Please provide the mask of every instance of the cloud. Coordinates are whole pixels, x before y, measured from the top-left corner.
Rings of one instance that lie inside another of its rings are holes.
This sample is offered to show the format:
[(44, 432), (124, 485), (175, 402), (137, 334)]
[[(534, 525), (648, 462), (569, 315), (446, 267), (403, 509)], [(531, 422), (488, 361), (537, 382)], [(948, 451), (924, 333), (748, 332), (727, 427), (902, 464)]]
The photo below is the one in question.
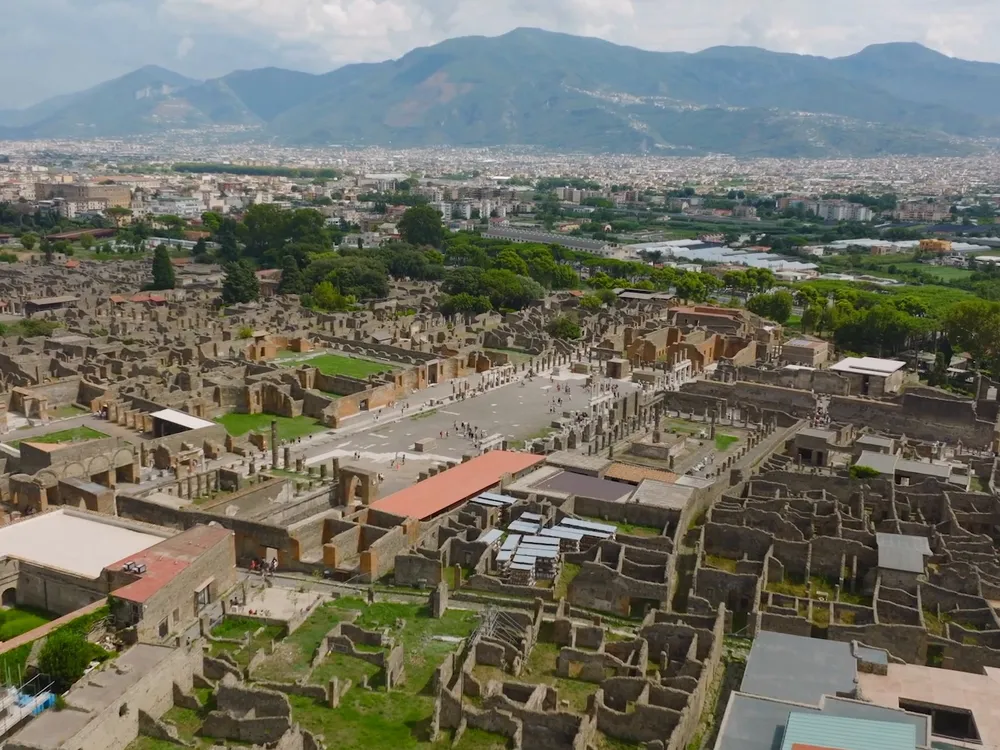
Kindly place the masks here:
[(195, 44), (194, 40), (189, 36), (184, 36), (179, 42), (177, 46), (176, 57), (179, 60), (183, 60), (191, 51), (194, 48)]
[[(850, 54), (869, 44), (890, 41), (917, 41), (944, 52), (974, 59), (1000, 62), (1000, 48), (992, 44), (992, 30), (1000, 26), (1000, 4), (992, 0), (950, 0), (946, 7), (936, 0), (841, 0), (833, 14), (827, 4), (797, 0), (716, 0), (708, 4), (676, 0), (33, 0), (7, 3), (0, 30), (0, 82), (5, 107), (88, 86), (146, 64), (159, 64), (193, 77), (213, 77), (234, 69), (275, 65), (320, 72), (348, 63), (377, 61), (400, 56), (410, 49), (462, 35), (501, 34), (520, 26), (535, 26), (555, 31), (594, 36), (651, 50), (692, 51), (723, 44), (756, 45), (779, 51), (836, 56)], [(27, 75), (21, 63), (33, 60)]]

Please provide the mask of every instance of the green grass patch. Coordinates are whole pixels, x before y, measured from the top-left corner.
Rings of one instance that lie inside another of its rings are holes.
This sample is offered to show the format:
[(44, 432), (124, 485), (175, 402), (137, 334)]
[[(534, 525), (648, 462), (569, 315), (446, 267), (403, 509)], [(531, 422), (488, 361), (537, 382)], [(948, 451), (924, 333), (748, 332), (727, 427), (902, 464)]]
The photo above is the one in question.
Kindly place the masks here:
[(251, 618), (234, 616), (229, 616), (211, 630), (211, 635), (218, 638), (238, 639), (253, 633), (264, 625), (260, 621)]
[[(581, 714), (585, 712), (589, 696), (596, 692), (599, 685), (574, 679), (557, 677), (555, 669), (560, 647), (553, 643), (539, 641), (535, 645), (519, 680), (525, 682), (553, 685), (558, 690), (559, 700), (568, 700), (570, 710)], [(502, 679), (514, 679), (509, 676)]]
[(339, 622), (345, 619), (342, 611), (329, 603), (324, 603), (317, 608), (299, 627), (294, 633), (284, 639), (272, 655), (268, 657), (255, 672), (254, 677), (282, 681), (293, 681), (308, 674), (312, 658), (325, 635)]
[(323, 354), (310, 357), (297, 356), (293, 358), (283, 358), (282, 366), (292, 367), (307, 366), (314, 367), (325, 375), (341, 375), (361, 379), (365, 379), (371, 375), (380, 373), (389, 372), (396, 368), (391, 364), (365, 359), (349, 357), (333, 354)]
[(229, 434), (238, 437), (253, 431), (268, 433), (272, 421), (277, 421), (279, 439), (289, 440), (323, 431), (325, 427), (313, 418), (302, 416), (292, 418), (267, 414), (242, 414), (233, 412), (216, 418), (216, 422), (223, 425)]
[(966, 280), (971, 277), (973, 272), (965, 268), (945, 266), (938, 266), (915, 262), (904, 262), (895, 264), (896, 269), (900, 271), (909, 271), (914, 270), (921, 271), (941, 281), (945, 282)]
[(734, 444), (739, 442), (739, 438), (734, 436), (718, 433), (717, 432), (715, 439), (715, 445), (717, 450), (721, 451), (725, 451)]
[(440, 411), (437, 409), (432, 409), (427, 411), (417, 414), (411, 417), (411, 421), (417, 421), (431, 417), (436, 415)]
[(43, 611), (30, 608), (23, 608), (13, 607), (0, 610), (0, 641), (7, 641), (43, 625), (53, 620), (55, 616)]
[(354, 686), (359, 686), (364, 678), (368, 678), (368, 684), (372, 686), (376, 684), (373, 678), (381, 671), (377, 666), (364, 660), (336, 652), (332, 652), (326, 656), (320, 664), (313, 670), (309, 680), (312, 684), (326, 685), (332, 677), (337, 677), (342, 680), (349, 679)]
[(925, 608), (923, 611), (924, 621), (927, 631), (934, 635), (944, 637), (947, 623), (952, 621), (951, 616), (947, 613), (942, 613), (939, 617), (931, 610)]
[[(440, 619), (431, 618), (428, 607), (420, 604), (378, 603), (368, 606), (359, 598), (344, 597), (327, 605), (331, 611), (343, 614), (346, 609), (359, 612), (354, 624), (372, 630), (388, 629), (393, 638), (403, 646), (405, 654), (405, 682), (390, 693), (379, 690), (368, 691), (352, 689), (343, 698), (338, 708), (330, 709), (307, 698), (290, 696), (294, 721), (312, 732), (323, 734), (328, 747), (363, 748), (374, 750), (408, 750), (414, 748), (450, 748), (450, 736), (435, 743), (428, 740), (434, 701), (429, 684), (434, 671), (446, 655), (459, 647), (456, 643), (434, 640), (435, 636), (467, 637), (474, 630), (478, 617), (474, 611), (450, 610)], [(466, 741), (464, 736), (458, 746), (464, 748), (499, 747), (491, 735), (483, 736), (477, 732)], [(312, 681), (324, 676), (325, 662), (314, 671)], [(357, 669), (359, 665), (343, 664), (342, 666)], [(331, 666), (331, 675), (338, 674)]]
[(79, 426), (34, 437), (11, 441), (7, 444), (15, 448), (26, 442), (44, 444), (59, 444), (90, 441), (109, 437), (108, 435), (86, 426)]

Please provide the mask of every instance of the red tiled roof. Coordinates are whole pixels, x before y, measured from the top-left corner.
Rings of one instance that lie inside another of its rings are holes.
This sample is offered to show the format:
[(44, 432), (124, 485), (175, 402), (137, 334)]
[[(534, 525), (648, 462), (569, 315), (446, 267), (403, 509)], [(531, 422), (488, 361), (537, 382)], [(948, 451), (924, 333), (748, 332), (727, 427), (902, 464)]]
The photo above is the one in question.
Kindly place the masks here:
[(117, 304), (123, 303), (127, 301), (126, 297), (122, 295), (114, 294), (109, 297), (109, 300)]
[(120, 570), (128, 563), (144, 564), (147, 568), (140, 578), (112, 592), (113, 596), (135, 602), (142, 603), (158, 592), (200, 556), (222, 540), (231, 535), (230, 530), (217, 526), (196, 526), (107, 567), (111, 570)]
[(68, 260), (65, 265), (66, 268), (76, 268), (80, 266), (80, 261), (76, 260)]
[(490, 451), (467, 462), (445, 471), (371, 504), (374, 509), (402, 516), (427, 519), (498, 484), (502, 476), (507, 473), (516, 474), (541, 463), (545, 457), (530, 454), (505, 451)]

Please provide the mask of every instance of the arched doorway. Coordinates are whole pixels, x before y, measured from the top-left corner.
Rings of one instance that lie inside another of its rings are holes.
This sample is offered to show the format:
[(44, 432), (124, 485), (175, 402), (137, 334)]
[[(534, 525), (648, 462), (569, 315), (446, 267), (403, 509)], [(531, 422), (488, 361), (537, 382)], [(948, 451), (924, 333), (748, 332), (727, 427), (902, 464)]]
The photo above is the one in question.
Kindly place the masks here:
[(3, 591), (0, 595), (0, 603), (4, 607), (12, 607), (16, 606), (16, 589), (14, 586)]

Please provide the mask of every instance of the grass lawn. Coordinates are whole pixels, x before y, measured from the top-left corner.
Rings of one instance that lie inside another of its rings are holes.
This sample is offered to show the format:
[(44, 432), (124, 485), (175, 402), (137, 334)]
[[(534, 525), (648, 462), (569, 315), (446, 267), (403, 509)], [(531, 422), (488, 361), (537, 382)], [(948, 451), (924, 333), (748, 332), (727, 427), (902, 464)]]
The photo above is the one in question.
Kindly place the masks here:
[(50, 416), (55, 419), (65, 419), (80, 416), (89, 413), (88, 410), (75, 404), (71, 404), (67, 405), (61, 406), (50, 412)]
[(237, 437), (255, 431), (267, 433), (270, 429), (271, 421), (277, 421), (279, 438), (288, 440), (320, 432), (326, 428), (315, 419), (303, 416), (293, 418), (264, 414), (243, 414), (234, 412), (216, 418), (216, 422), (223, 425), (230, 434)]
[[(433, 698), (429, 684), (434, 671), (446, 655), (458, 647), (457, 643), (435, 640), (435, 636), (467, 637), (474, 630), (478, 615), (474, 612), (450, 609), (442, 619), (434, 619), (424, 604), (378, 603), (368, 606), (358, 598), (341, 598), (328, 606), (335, 612), (358, 611), (355, 625), (374, 630), (388, 629), (395, 640), (403, 646), (405, 654), (405, 682), (390, 694), (379, 690), (368, 691), (351, 688), (337, 709), (330, 709), (307, 698), (290, 696), (294, 720), (312, 732), (323, 734), (328, 747), (361, 748), (368, 750), (406, 750), (414, 748), (450, 748), (450, 737), (435, 743), (427, 742), (433, 707)], [(458, 746), (468, 750), (475, 748), (498, 748), (504, 745), (501, 738), (475, 733), (459, 742)], [(310, 681), (338, 674), (332, 667), (327, 670), (325, 661), (317, 669)], [(405, 624), (401, 629), (396, 626), (400, 621)], [(345, 665), (356, 670), (357, 664)]]
[[(269, 625), (263, 627), (260, 633), (251, 637), (248, 643), (245, 647), (239, 644), (210, 642), (209, 651), (210, 655), (218, 657), (221, 653), (228, 653), (241, 668), (245, 668), (259, 651), (268, 647), (271, 641), (280, 639), (284, 628), (279, 625)], [(214, 631), (224, 626), (225, 622), (212, 631), (216, 637), (235, 638), (241, 638), (244, 632), (254, 633), (263, 626), (258, 622), (250, 621), (254, 624), (247, 631), (239, 632), (239, 625), (226, 627), (223, 632), (231, 632), (233, 635), (221, 635)]]
[(552, 685), (558, 690), (560, 700), (567, 700), (571, 711), (582, 714), (586, 711), (587, 699), (599, 689), (597, 684), (571, 679), (557, 677), (555, 670), (560, 647), (553, 643), (538, 641), (534, 647), (519, 681), (537, 684), (542, 683)]
[(28, 442), (44, 444), (57, 444), (90, 441), (109, 437), (108, 435), (86, 426), (79, 426), (34, 437), (11, 441), (7, 444), (15, 448), (23, 442)]
[(973, 272), (963, 268), (944, 266), (937, 266), (916, 262), (895, 263), (896, 268), (901, 271), (914, 270), (921, 271), (937, 278), (942, 281), (952, 281), (965, 280), (972, 276)]
[(391, 364), (333, 354), (321, 354), (321, 355), (303, 358), (299, 357), (282, 357), (281, 365), (288, 367), (298, 367), (304, 365), (314, 367), (326, 375), (342, 375), (361, 379), (365, 379), (370, 375), (393, 370), (395, 368)]
[(255, 632), (262, 626), (262, 623), (256, 619), (236, 616), (229, 616), (211, 630), (211, 635), (218, 638), (238, 639)]
[(317, 608), (294, 633), (284, 639), (274, 652), (255, 671), (253, 677), (259, 679), (285, 681), (292, 681), (308, 675), (313, 655), (327, 633), (339, 622), (345, 619), (343, 612), (331, 603), (325, 603)]
[(32, 630), (53, 620), (55, 616), (42, 611), (28, 608), (13, 607), (0, 610), (0, 641), (7, 641)]
[(715, 445), (717, 450), (721, 451), (725, 451), (732, 445), (739, 442), (740, 439), (738, 437), (717, 433), (715, 439)]

